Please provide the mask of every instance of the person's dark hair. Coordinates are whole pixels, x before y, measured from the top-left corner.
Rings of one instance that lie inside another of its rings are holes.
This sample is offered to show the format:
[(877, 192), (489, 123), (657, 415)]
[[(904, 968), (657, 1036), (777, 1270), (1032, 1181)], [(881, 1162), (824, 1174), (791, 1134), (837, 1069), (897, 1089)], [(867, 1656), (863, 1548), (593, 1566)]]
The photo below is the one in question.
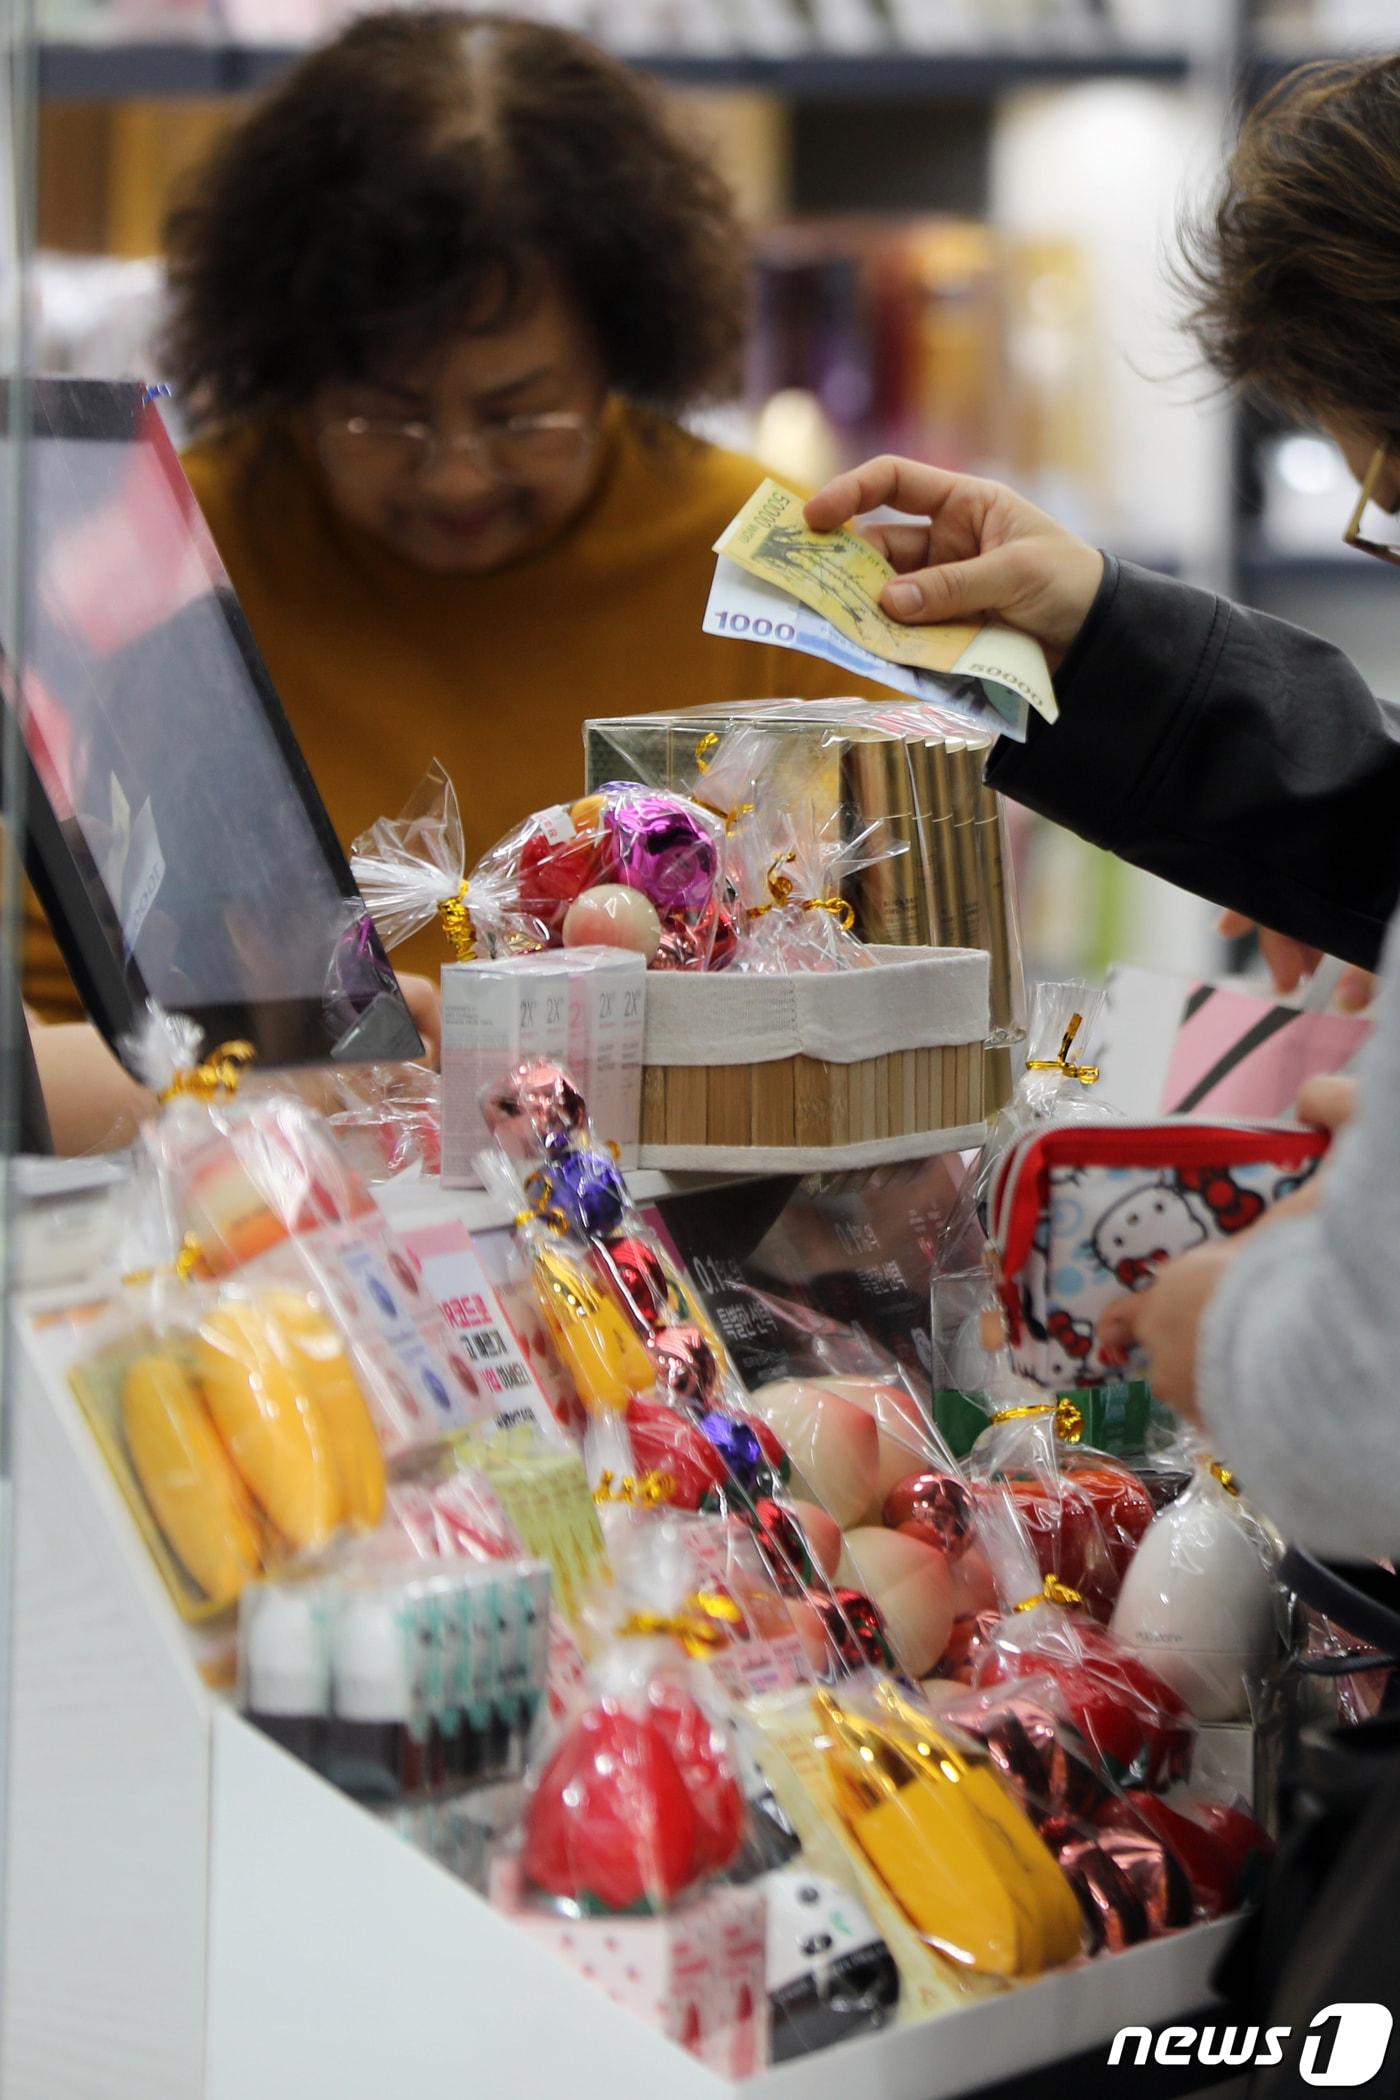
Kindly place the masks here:
[(171, 212), (165, 229), (171, 299), (163, 362), (198, 424), (258, 418), (300, 405), (323, 383), (379, 376), (457, 330), (503, 317), (542, 268), (556, 273), (590, 325), (615, 390), (667, 413), (726, 393), (738, 377), (744, 322), (744, 248), (726, 185), (675, 129), (653, 84), (574, 33), (507, 17), (431, 8), (363, 17), (306, 59), (218, 143)]
[(1400, 443), (1400, 56), (1312, 65), (1292, 75), (1246, 119), (1214, 212), (1184, 229), (1185, 274), (1193, 333), (1213, 367), (1233, 382), (1257, 387), (1288, 412), (1306, 417), (1336, 414), (1392, 442)]

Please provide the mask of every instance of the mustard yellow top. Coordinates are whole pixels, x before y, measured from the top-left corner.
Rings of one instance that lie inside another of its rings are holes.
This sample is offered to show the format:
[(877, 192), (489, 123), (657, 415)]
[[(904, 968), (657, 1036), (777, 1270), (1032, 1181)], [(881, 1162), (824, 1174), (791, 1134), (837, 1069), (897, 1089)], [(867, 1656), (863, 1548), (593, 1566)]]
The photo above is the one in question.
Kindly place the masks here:
[[(582, 724), (588, 717), (787, 695), (810, 698), (873, 690), (833, 667), (790, 650), (704, 635), (700, 627), (713, 572), (712, 543), (763, 476), (756, 463), (617, 407), (608, 418), (604, 472), (586, 509), (550, 546), (509, 568), (483, 577), (446, 577), (410, 567), (331, 509), (313, 459), (291, 439), (253, 431), (194, 446), (183, 463), (342, 844), (380, 817), (397, 815), (434, 757), (441, 760), (459, 792), (470, 863), (529, 811), (578, 795), (583, 785)], [(77, 1010), (43, 923), (26, 946), (26, 987), (32, 1003), (50, 1016)], [(435, 970), (447, 952), (436, 930), (398, 951), (403, 967)]]

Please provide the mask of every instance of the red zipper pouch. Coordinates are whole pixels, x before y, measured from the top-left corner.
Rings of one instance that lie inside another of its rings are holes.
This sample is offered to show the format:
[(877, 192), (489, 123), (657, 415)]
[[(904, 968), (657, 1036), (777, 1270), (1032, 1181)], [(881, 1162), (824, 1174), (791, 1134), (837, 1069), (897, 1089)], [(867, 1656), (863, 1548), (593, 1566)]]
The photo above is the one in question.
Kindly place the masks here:
[(1146, 1125), (1110, 1123), (1051, 1125), (1024, 1137), (1009, 1149), (994, 1171), (989, 1202), (989, 1225), (1015, 1368), (1048, 1389), (1064, 1391), (1124, 1376), (1122, 1363), (1107, 1364), (1100, 1354), (1099, 1325), (1106, 1307), (1126, 1293), (1145, 1290), (1170, 1259), (1244, 1231), (1312, 1176), (1328, 1146), (1326, 1134), (1295, 1126), (1204, 1123), (1181, 1119)]

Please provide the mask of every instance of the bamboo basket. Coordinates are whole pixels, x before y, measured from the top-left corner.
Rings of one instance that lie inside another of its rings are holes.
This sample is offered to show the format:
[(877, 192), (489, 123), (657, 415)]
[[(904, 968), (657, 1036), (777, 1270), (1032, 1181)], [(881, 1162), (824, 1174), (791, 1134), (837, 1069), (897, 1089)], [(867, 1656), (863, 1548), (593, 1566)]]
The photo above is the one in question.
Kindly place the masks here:
[(874, 951), (874, 969), (774, 977), (716, 973), (651, 973), (648, 981), (640, 1156), (642, 1166), (756, 1172), (817, 1170), (867, 1166), (968, 1147), (980, 1142), (985, 1116), (985, 1039), (989, 1028), (988, 956), (977, 951), (885, 947)]

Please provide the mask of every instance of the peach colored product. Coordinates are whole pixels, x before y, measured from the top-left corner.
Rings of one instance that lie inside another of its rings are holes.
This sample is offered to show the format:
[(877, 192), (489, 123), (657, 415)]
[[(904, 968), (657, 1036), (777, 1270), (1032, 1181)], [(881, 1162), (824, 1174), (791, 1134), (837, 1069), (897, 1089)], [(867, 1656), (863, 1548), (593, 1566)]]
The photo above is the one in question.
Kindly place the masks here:
[(874, 1416), (832, 1390), (829, 1381), (818, 1379), (776, 1380), (757, 1389), (750, 1397), (749, 1408), (774, 1431), (788, 1453), (793, 1469), (791, 1485), (795, 1497), (819, 1504), (842, 1529), (860, 1519), (876, 1498), (879, 1456), (878, 1430)]
[(640, 891), (616, 884), (602, 884), (586, 890), (571, 904), (563, 923), (563, 944), (568, 948), (591, 946), (619, 948), (639, 952), (650, 962), (660, 946), (662, 926), (654, 904)]
[(869, 1520), (878, 1521), (878, 1512), (891, 1488), (911, 1473), (925, 1468), (932, 1460), (929, 1423), (915, 1396), (899, 1381), (854, 1376), (834, 1376), (822, 1379), (821, 1383), (874, 1417), (879, 1433), (878, 1485)]
[(864, 1593), (880, 1609), (900, 1663), (912, 1676), (921, 1677), (932, 1671), (948, 1645), (954, 1618), (954, 1583), (946, 1558), (938, 1550), (903, 1534), (870, 1527), (848, 1531), (839, 1574), (839, 1581)]
[(812, 1556), (822, 1574), (831, 1579), (835, 1576), (842, 1552), (843, 1541), (840, 1527), (828, 1513), (809, 1501), (794, 1500), (793, 1507)]
[(533, 1908), (524, 1902), (516, 1862), (499, 1862), (492, 1878), (491, 1901), (619, 2004), (636, 2013), (726, 2079), (743, 2078), (768, 2064), (769, 2014), (766, 1978), (766, 1898), (758, 1887), (714, 1889), (670, 1914), (653, 1917), (589, 1917), (573, 1920)]

